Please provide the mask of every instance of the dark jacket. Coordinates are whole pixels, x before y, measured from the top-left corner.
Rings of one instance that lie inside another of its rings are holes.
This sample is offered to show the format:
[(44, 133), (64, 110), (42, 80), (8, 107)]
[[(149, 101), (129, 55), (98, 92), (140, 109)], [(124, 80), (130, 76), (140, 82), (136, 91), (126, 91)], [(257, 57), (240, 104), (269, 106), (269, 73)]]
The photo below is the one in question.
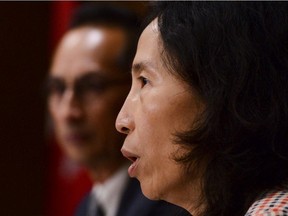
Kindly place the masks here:
[[(168, 203), (164, 201), (152, 201), (148, 199), (142, 194), (140, 186), (138, 180), (134, 179), (129, 179), (129, 182), (122, 196), (121, 200), (116, 216), (167, 216), (182, 215), (182, 213), (186, 211), (177, 206)], [(87, 216), (88, 212), (89, 201), (91, 200), (91, 194), (87, 194), (89, 195), (85, 196), (77, 209), (75, 216)]]

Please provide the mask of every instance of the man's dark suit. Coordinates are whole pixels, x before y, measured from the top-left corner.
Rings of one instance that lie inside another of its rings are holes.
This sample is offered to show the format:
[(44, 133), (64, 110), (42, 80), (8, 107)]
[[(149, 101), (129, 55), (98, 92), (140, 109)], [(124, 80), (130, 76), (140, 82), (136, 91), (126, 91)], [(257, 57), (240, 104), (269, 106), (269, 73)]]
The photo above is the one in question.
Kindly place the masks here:
[[(138, 180), (134, 179), (129, 179), (129, 182), (122, 197), (116, 216), (168, 216), (181, 215), (179, 214), (186, 211), (179, 207), (172, 204), (168, 204), (167, 202), (163, 201), (151, 201), (146, 198), (142, 193)], [(83, 200), (80, 204), (76, 212), (75, 216), (87, 216), (88, 207), (90, 199), (90, 194), (83, 198)]]

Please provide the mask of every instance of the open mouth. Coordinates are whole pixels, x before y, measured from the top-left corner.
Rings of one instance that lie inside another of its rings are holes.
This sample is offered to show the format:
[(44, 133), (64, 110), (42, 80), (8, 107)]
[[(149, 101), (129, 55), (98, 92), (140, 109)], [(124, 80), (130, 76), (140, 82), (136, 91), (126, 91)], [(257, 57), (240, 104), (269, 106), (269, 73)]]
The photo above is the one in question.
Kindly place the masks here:
[(136, 157), (128, 157), (128, 159), (134, 163), (138, 158)]
[(140, 157), (123, 149), (121, 149), (121, 151), (124, 157), (125, 157), (133, 163), (137, 161), (136, 160)]
[(136, 173), (137, 163), (140, 157), (134, 154), (123, 149), (121, 149), (121, 151), (124, 157), (125, 157), (132, 162), (132, 163), (128, 169), (128, 174), (129, 172), (130, 177), (135, 177)]

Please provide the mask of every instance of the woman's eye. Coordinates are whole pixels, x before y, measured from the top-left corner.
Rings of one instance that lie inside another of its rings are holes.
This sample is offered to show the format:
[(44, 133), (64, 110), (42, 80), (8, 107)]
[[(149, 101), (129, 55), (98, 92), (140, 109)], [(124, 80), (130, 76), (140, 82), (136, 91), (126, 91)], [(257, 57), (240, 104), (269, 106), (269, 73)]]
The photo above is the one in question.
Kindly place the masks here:
[(143, 87), (150, 81), (148, 79), (142, 76), (141, 76), (137, 79), (139, 79), (141, 83), (141, 87)]

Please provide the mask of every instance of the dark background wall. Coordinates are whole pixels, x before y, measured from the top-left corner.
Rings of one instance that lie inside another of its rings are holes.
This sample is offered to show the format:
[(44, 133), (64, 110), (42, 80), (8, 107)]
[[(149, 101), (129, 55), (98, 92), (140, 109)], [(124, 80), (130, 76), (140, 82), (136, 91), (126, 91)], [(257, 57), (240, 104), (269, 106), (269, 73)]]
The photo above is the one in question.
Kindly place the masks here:
[[(0, 215), (7, 216), (37, 216), (44, 215), (44, 198), (46, 169), (47, 165), (47, 138), (45, 132), (45, 120), (46, 116), (45, 101), (41, 94), (42, 84), (45, 76), (49, 67), (49, 61), (52, 49), (49, 45), (51, 45), (50, 30), (51, 2), (0, 2), (0, 117), (0, 202)], [(146, 11), (144, 3), (122, 2), (116, 2), (116, 4), (134, 9), (142, 14)]]
[(45, 166), (44, 116), (44, 105), (41, 95), (41, 83), (48, 67), (48, 59), (49, 19), (49, 2), (0, 2), (0, 109), (0, 144), (1, 148), (0, 155), (0, 203), (1, 201), (0, 215), (7, 216), (26, 215), (32, 216), (41, 214), (43, 203), (42, 204), (43, 181)]

